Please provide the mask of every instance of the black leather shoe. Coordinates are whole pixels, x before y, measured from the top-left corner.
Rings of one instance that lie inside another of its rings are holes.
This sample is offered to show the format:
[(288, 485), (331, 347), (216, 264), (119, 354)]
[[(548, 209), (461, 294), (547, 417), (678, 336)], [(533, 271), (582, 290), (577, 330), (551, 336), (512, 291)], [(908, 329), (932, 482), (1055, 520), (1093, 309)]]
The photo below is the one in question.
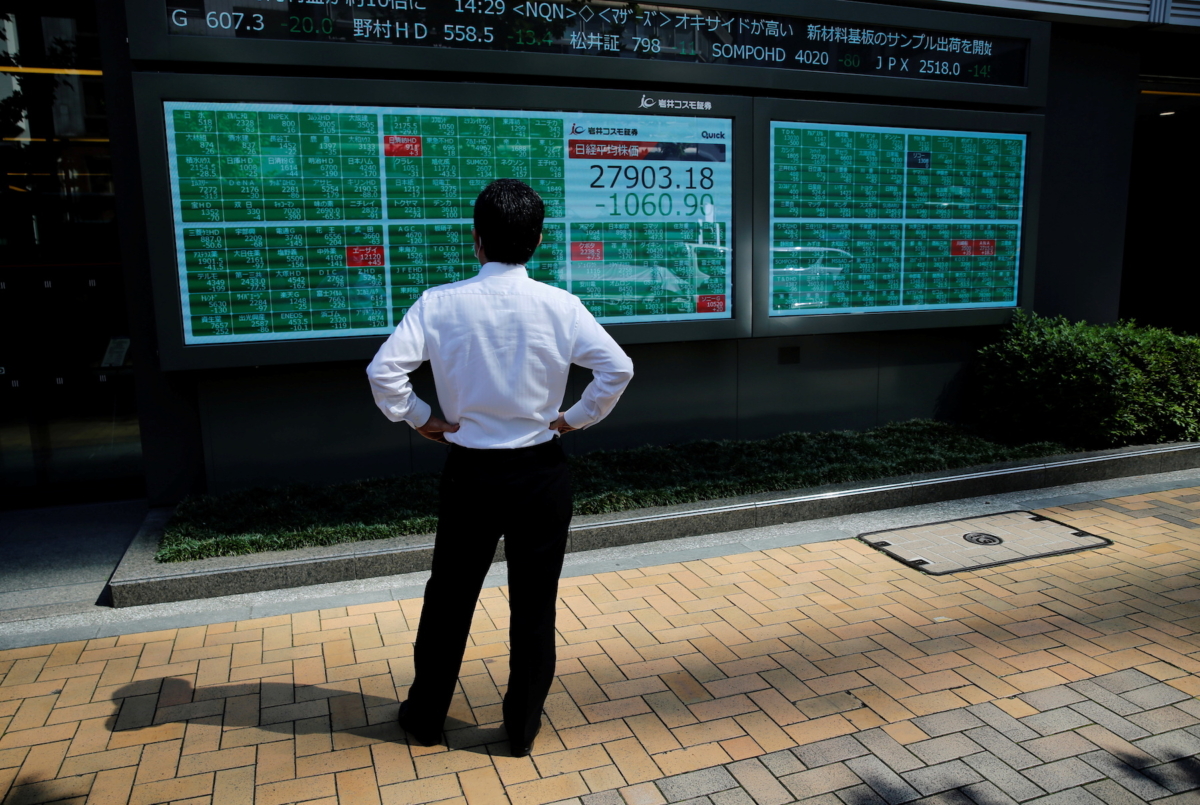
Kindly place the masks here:
[(525, 757), (530, 754), (534, 742), (541, 729), (541, 723), (539, 723), (537, 728), (532, 736), (524, 744), (514, 741), (510, 738), (510, 750), (511, 756), (516, 758)]
[(398, 721), (401, 727), (413, 738), (426, 747), (441, 743), (442, 734), (440, 730), (433, 731), (420, 728), (411, 722), (409, 715), (409, 704), (407, 700), (400, 705)]

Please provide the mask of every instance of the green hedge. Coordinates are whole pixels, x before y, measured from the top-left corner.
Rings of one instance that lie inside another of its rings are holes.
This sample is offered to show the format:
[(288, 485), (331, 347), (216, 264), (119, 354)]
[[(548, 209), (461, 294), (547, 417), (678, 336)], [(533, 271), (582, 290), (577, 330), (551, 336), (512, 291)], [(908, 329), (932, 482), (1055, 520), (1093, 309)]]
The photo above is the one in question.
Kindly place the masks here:
[(1047, 318), (1019, 311), (999, 342), (981, 350), (968, 403), (983, 433), (1010, 443), (1052, 439), (1080, 448), (1092, 449), (1138, 444), (1200, 439), (1200, 339), (1163, 329), (1138, 326), (1130, 321), (1107, 326), (1071, 322), (1062, 317)]
[[(995, 444), (956, 426), (928, 421), (889, 424), (866, 432), (791, 433), (760, 441), (699, 441), (684, 444), (598, 452), (570, 458), (577, 514), (594, 514), (851, 481), (864, 481), (911, 473), (941, 470), (1062, 453), (1066, 449), (1054, 442), (1011, 446)], [(158, 560), (168, 562), (315, 546), (433, 532), (436, 524), (437, 475), (423, 474), (320, 487), (297, 485), (191, 498), (181, 503), (166, 529), (157, 554)]]

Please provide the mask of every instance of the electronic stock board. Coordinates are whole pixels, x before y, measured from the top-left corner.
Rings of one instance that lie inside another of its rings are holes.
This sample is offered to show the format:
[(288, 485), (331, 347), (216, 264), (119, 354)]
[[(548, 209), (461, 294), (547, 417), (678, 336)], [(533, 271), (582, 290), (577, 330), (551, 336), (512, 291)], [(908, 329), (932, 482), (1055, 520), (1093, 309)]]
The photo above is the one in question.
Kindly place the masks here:
[[(748, 217), (748, 170), (738, 171), (738, 117), (749, 127), (749, 103), (743, 99), (672, 97), (669, 112), (625, 113), (642, 105), (640, 93), (526, 89), (549, 108), (499, 109), (477, 104), (491, 94), (463, 86), (457, 96), (477, 103), (450, 105), (456, 94), (438, 86), (439, 106), (229, 100), (229, 79), (207, 77), (227, 89), (207, 90), (223, 100), (172, 100), (155, 91), (143, 101), (143, 113), (161, 129), (163, 150), (156, 169), (168, 203), (156, 213), (173, 235), (158, 246), (161, 262), (173, 266), (171, 303), (184, 348), (341, 340), (389, 334), (425, 288), (473, 277), (478, 268), (471, 237), (474, 198), (492, 179), (510, 177), (529, 182), (547, 205), (542, 243), (527, 267), (531, 277), (573, 293), (624, 341), (748, 335), (748, 299), (739, 299), (737, 272), (748, 287), (748, 242), (736, 244), (735, 220)], [(334, 97), (351, 98), (364, 82), (343, 93), (345, 82), (316, 82)], [(298, 83), (278, 81), (285, 98)], [(552, 107), (570, 98), (570, 111)], [(167, 78), (144, 77), (167, 88)], [(405, 95), (421, 94), (410, 84)]]
[(472, 250), (471, 221), (475, 196), (497, 177), (527, 181), (547, 202), (542, 244), (529, 266), (531, 277), (579, 296), (603, 324), (729, 318), (732, 130), (729, 120), (493, 110), (167, 102), (165, 108), (186, 339), (190, 345), (225, 340), (269, 340), (388, 333), (426, 288), (471, 277), (479, 267)]
[(847, 92), (1035, 105), (1044, 97), (1049, 28), (1045, 24), (944, 11), (825, 0), (807, 0), (802, 7), (785, 0), (691, 0), (687, 4), (618, 3), (607, 0), (127, 0), (134, 58), (409, 69), (489, 75), (499, 73), (644, 80), (649, 72), (657, 82)]
[[(441, 83), (345, 79), (138, 74), (135, 78), (142, 131), (162, 147), (142, 150), (148, 190), (165, 204), (150, 208), (157, 300), (169, 367), (355, 358), (372, 339), (391, 330), (423, 289), (472, 276), (471, 203), (487, 181), (507, 175), (529, 181), (548, 204), (544, 243), (529, 265), (531, 276), (577, 294), (622, 343), (991, 323), (1027, 299), (1035, 221), (1039, 116), (963, 110), (794, 101), (762, 96), (774, 88), (1036, 105), (1044, 98), (1047, 26), (1025, 21), (814, 0), (799, 18), (786, 3), (697, 0), (687, 7), (489, 0), (361, 0), (298, 3), (294, 0), (129, 0), (134, 58), (427, 69)], [(746, 87), (744, 95), (453, 83), (450, 72), (554, 74), (596, 83), (614, 77)]]
[(772, 316), (864, 311), (962, 309), (1016, 306), (1017, 276), (1026, 135), (774, 121), (771, 132)]
[(888, 75), (983, 85), (1024, 86), (1026, 79), (1028, 42), (1015, 37), (961, 33), (891, 25), (864, 25), (811, 17), (670, 5), (563, 2), (549, 0), (373, 0), (369, 2), (250, 0), (219, 5), (165, 0), (169, 35), (274, 41), (366, 44), (568, 55), (625, 56), (648, 62), (675, 62), (761, 66), (817, 72)]
[(1032, 233), (1036, 228), (1041, 122), (1037, 115), (902, 108), (882, 109), (842, 104), (765, 101), (757, 108), (759, 220), (756, 334), (982, 323), (1001, 320), (1026, 299), (1032, 275)]

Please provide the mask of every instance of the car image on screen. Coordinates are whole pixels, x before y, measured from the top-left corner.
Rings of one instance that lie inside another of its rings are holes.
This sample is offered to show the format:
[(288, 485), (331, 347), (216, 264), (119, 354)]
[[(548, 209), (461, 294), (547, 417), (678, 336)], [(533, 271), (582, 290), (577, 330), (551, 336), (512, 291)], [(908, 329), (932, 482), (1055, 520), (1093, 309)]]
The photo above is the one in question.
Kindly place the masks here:
[(854, 257), (848, 252), (840, 249), (823, 247), (794, 246), (772, 248), (772, 307), (775, 311), (814, 307), (828, 307), (831, 294), (837, 289), (836, 282), (854, 262)]
[(576, 281), (573, 286), (590, 310), (599, 317), (645, 314), (671, 315), (705, 313), (723, 313), (725, 306), (725, 273), (730, 247), (701, 243), (676, 243), (671, 251), (680, 251), (680, 257), (653, 264), (611, 262), (605, 263), (605, 271), (610, 280), (605, 282)]

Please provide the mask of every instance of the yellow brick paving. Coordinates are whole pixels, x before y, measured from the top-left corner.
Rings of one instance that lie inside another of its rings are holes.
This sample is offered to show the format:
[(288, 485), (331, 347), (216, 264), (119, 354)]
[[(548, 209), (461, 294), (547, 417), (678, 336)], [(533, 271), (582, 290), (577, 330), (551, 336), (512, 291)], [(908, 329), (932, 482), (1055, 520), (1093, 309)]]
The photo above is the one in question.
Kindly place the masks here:
[[(928, 738), (912, 719), (990, 701), (1019, 718), (1036, 712), (1019, 694), (1134, 667), (1194, 697), (1200, 693), (1200, 487), (1041, 510), (1045, 514), (1114, 540), (1113, 547), (950, 576), (926, 577), (853, 539), (564, 579), (560, 588), (560, 660), (543, 730), (531, 758), (511, 758), (499, 722), (506, 671), (507, 590), (486, 589), (477, 613), (448, 732), (450, 748), (410, 746), (394, 721), (412, 678), (411, 652), (422, 601), (389, 602), (0, 652), (0, 793), (11, 803), (280, 805), (284, 803), (534, 805), (616, 790), (628, 805), (656, 805), (664, 799), (651, 781), (878, 727), (904, 745)], [(1153, 515), (1167, 504), (1174, 521)]]

